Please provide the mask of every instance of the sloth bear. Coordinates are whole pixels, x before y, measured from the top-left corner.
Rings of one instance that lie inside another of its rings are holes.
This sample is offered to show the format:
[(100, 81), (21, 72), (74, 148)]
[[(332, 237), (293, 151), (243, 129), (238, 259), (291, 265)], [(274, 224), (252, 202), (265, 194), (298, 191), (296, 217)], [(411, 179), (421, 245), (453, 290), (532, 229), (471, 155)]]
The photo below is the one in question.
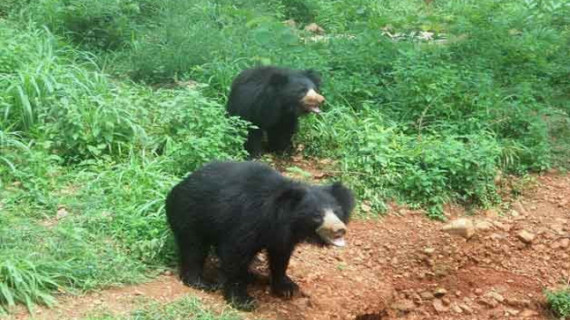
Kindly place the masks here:
[(166, 216), (179, 250), (180, 276), (185, 285), (208, 290), (216, 290), (217, 284), (206, 281), (203, 275), (203, 266), (209, 250), (212, 246), (220, 260), (225, 300), (241, 310), (254, 310), (256, 301), (247, 293), (247, 285), (252, 276), (248, 268), (255, 255), (263, 250), (268, 251), (271, 291), (278, 296), (289, 298), (300, 288), (286, 274), (290, 257), (296, 245), (303, 241), (322, 245), (345, 246), (344, 237), (349, 219), (354, 206), (353, 193), (339, 182), (324, 186), (309, 185), (288, 179), (267, 165), (253, 161), (239, 162), (212, 162), (195, 171), (172, 189), (166, 200)]
[(263, 66), (242, 71), (233, 81), (226, 108), (229, 115), (237, 116), (254, 124), (258, 129), (249, 129), (245, 148), (253, 159), (262, 153), (262, 144), (264, 132), (267, 134), (268, 146), (269, 151), (280, 153), (291, 151), (292, 139), (298, 128), (298, 116), (309, 113), (320, 113), (319, 107), (325, 100), (323, 96), (318, 93), (321, 81), (320, 75), (315, 70), (296, 70), (271, 66)]

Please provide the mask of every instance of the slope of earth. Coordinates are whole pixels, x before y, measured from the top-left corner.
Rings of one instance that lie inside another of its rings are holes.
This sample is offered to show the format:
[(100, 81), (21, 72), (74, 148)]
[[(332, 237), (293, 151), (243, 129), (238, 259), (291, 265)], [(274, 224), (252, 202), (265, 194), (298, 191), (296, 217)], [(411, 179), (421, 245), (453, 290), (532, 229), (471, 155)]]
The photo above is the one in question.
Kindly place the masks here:
[[(259, 301), (259, 307), (254, 313), (239, 313), (246, 319), (340, 319), (359, 320), (392, 319), (551, 319), (545, 307), (544, 290), (570, 280), (570, 177), (552, 173), (536, 177), (537, 183), (519, 199), (509, 201), (504, 212), (487, 211), (468, 218), (474, 220), (474, 234), (469, 239), (442, 231), (443, 223), (428, 220), (423, 213), (393, 205), (388, 216), (377, 220), (355, 220), (349, 227), (347, 248), (319, 248), (307, 245), (299, 246), (292, 259), (289, 270), (290, 275), (301, 287), (302, 293), (289, 301), (270, 296), (267, 284), (264, 256), (260, 255), (253, 267), (262, 275), (260, 282), (249, 290)], [(106, 290), (80, 297), (61, 297), (59, 306), (52, 309), (40, 309), (34, 316), (39, 319), (79, 319), (99, 308), (120, 316), (130, 313), (141, 297), (168, 303), (187, 295), (197, 296), (212, 309), (220, 311), (225, 308), (220, 292), (206, 293), (183, 286), (174, 275), (166, 274), (147, 284)], [(318, 169), (310, 160), (296, 159), (295, 164), (317, 180), (326, 176), (326, 170)], [(452, 222), (463, 213), (461, 209), (450, 207), (447, 214)], [(30, 315), (20, 312), (11, 318), (26, 319)]]

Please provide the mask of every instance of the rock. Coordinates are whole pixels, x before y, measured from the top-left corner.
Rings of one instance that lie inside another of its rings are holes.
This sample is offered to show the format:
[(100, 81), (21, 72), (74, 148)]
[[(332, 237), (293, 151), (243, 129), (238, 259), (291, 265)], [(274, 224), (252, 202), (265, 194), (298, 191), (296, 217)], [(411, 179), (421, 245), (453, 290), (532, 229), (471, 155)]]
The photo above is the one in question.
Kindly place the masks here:
[(493, 299), (501, 303), (502, 302), (505, 300), (503, 296), (498, 293), (492, 291), (490, 292), (489, 292), (485, 295)]
[(304, 28), (306, 32), (307, 31), (317, 34), (322, 34), (324, 33), (324, 29), (315, 23), (312, 23), (308, 25)]
[(531, 244), (533, 241), (535, 237), (535, 235), (531, 233), (526, 230), (521, 230), (517, 235), (518, 239), (527, 244)]
[(482, 289), (478, 288), (477, 287), (474, 291), (475, 294), (477, 295), (481, 295), (483, 293)]
[(510, 211), (510, 215), (514, 217), (519, 217), (520, 215), (521, 214), (517, 211), (513, 209), (513, 210)]
[(59, 220), (64, 218), (69, 215), (69, 213), (65, 207), (59, 207), (56, 214), (56, 219)]
[(426, 291), (420, 293), (420, 297), (424, 300), (432, 300), (434, 299), (434, 295), (430, 292)]
[(512, 203), (512, 209), (517, 211), (519, 213), (523, 215), (527, 215), (528, 213), (527, 211), (524, 207), (520, 201), (515, 201), (517, 202)]
[(494, 221), (493, 224), (501, 230), (506, 232), (510, 231), (511, 227), (510, 226), (497, 221)]
[(478, 220), (474, 222), (476, 231), (487, 231), (492, 229), (493, 228), (493, 224), (491, 222), (483, 220)]
[(496, 308), (499, 304), (496, 300), (492, 298), (487, 296), (483, 296), (483, 297), (478, 298), (477, 302), (485, 306), (486, 306), (491, 309), (494, 308)]
[(538, 312), (536, 312), (530, 309), (526, 309), (519, 313), (519, 317), (522, 318), (526, 318), (535, 317), (539, 315)]
[(568, 248), (570, 245), (570, 239), (568, 238), (564, 238), (559, 241), (559, 248), (564, 249)]
[(431, 256), (435, 251), (435, 249), (430, 247), (426, 248), (422, 251), (429, 256)]
[(415, 305), (413, 301), (405, 299), (404, 299), (394, 302), (391, 306), (391, 308), (395, 310), (407, 313), (415, 309)]
[(448, 308), (444, 306), (442, 300), (438, 299), (435, 299), (432, 304), (437, 313), (441, 313), (449, 311), (448, 310)]
[(531, 301), (527, 299), (521, 299), (511, 298), (507, 298), (505, 301), (506, 304), (512, 307), (516, 307), (521, 308), (529, 307), (531, 305)]
[(459, 307), (467, 314), (471, 314), (473, 313), (473, 309), (467, 305), (465, 304), (459, 304)]
[(435, 290), (433, 295), (438, 298), (440, 298), (444, 296), (445, 294), (446, 296), (447, 290), (443, 288), (438, 288)]
[(287, 19), (289, 20), (285, 20), (283, 23), (287, 26), (294, 28), (296, 28), (297, 24), (296, 23), (293, 19)]
[(485, 217), (493, 219), (498, 217), (499, 216), (498, 212), (494, 209), (489, 209), (484, 212)]
[(458, 235), (463, 237), (467, 239), (471, 238), (475, 232), (475, 228), (472, 221), (466, 218), (461, 218), (450, 222), (441, 228), (443, 231), (452, 234)]
[(451, 307), (451, 308), (454, 312), (459, 314), (463, 313), (463, 311), (458, 305), (454, 304)]
[(505, 311), (508, 315), (515, 316), (520, 313), (520, 311), (515, 309), (510, 308), (506, 308)]

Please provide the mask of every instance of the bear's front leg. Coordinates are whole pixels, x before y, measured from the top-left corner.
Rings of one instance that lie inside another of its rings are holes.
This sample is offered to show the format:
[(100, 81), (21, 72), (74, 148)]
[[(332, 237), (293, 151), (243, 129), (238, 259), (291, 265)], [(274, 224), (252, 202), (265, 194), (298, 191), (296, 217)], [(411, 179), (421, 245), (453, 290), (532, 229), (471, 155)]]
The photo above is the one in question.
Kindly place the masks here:
[(271, 285), (272, 291), (275, 295), (286, 298), (292, 298), (299, 290), (299, 286), (285, 274), (293, 249), (289, 247), (284, 248), (274, 248), (268, 250), (271, 275)]
[(229, 242), (219, 246), (219, 255), (221, 262), (221, 268), (225, 279), (224, 288), (224, 296), (227, 302), (237, 309), (244, 311), (251, 311), (255, 309), (257, 305), (254, 298), (248, 295), (247, 290), (247, 286), (249, 278), (249, 265), (256, 252), (244, 253), (248, 251), (243, 248), (253, 247), (244, 241), (240, 243), (243, 247), (236, 247), (234, 243)]
[(224, 290), (224, 296), (226, 301), (230, 304), (237, 309), (244, 311), (250, 311), (254, 310), (257, 306), (255, 299), (247, 294), (247, 284), (248, 283), (234, 280), (229, 280), (225, 283)]

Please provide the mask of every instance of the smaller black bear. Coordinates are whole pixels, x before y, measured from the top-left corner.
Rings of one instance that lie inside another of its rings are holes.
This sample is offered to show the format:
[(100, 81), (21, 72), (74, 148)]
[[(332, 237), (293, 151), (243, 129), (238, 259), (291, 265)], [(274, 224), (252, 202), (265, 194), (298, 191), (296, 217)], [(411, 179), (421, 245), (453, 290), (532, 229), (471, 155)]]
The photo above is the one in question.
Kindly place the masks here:
[(255, 125), (260, 129), (250, 129), (245, 147), (251, 157), (258, 157), (262, 152), (262, 144), (264, 131), (267, 135), (269, 151), (283, 153), (291, 150), (293, 136), (296, 132), (298, 127), (298, 116), (309, 113), (320, 113), (319, 107), (325, 100), (323, 96), (318, 93), (321, 82), (320, 74), (313, 70), (296, 70), (271, 66), (263, 66), (242, 71), (233, 81), (227, 104), (228, 115), (237, 116)]
[(288, 179), (267, 165), (257, 162), (212, 162), (194, 172), (173, 188), (166, 198), (166, 213), (168, 222), (174, 234), (180, 257), (180, 277), (186, 285), (204, 289), (215, 289), (217, 285), (204, 280), (203, 266), (210, 248), (214, 246), (221, 263), (225, 299), (239, 309), (250, 310), (255, 308), (255, 301), (247, 292), (247, 285), (252, 276), (249, 272), (249, 266), (255, 255), (264, 249), (268, 252), (272, 292), (278, 296), (292, 297), (299, 287), (285, 274), (292, 253), (297, 244), (303, 241), (324, 245), (345, 246), (344, 237), (349, 219), (354, 206), (354, 198), (352, 192), (340, 183), (323, 186), (308, 185)]

